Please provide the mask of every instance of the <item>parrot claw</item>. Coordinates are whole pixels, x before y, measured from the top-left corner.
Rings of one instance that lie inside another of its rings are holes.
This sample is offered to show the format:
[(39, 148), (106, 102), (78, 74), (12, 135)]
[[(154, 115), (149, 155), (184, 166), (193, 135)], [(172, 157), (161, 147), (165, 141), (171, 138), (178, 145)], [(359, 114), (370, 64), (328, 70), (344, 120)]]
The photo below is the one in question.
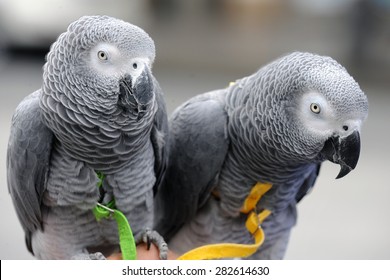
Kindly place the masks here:
[(150, 250), (151, 245), (151, 241), (149, 236), (147, 236), (147, 243), (146, 241), (147, 246), (147, 250)]
[(147, 249), (149, 250), (152, 243), (158, 247), (160, 259), (165, 260), (167, 259), (168, 255), (168, 246), (163, 237), (157, 232), (146, 227), (145, 231), (136, 238), (135, 242), (137, 245), (142, 242), (146, 243), (147, 245)]
[(106, 258), (102, 253), (98, 252), (94, 253), (92, 253), (90, 254), (86, 253), (82, 253), (75, 255), (70, 259), (75, 260), (106, 260)]

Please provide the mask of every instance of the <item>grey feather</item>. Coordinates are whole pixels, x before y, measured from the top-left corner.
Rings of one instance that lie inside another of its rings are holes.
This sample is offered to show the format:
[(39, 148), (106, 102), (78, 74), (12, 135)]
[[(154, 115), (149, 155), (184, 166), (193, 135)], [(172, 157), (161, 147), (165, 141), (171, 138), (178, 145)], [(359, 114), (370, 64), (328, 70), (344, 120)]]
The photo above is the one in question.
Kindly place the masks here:
[[(196, 209), (202, 207), (207, 200), (211, 191), (215, 186), (220, 171), (227, 151), (229, 142), (226, 134), (227, 116), (223, 109), (223, 103), (218, 100), (219, 92), (213, 92), (208, 95), (197, 98), (183, 105), (173, 113), (171, 123), (172, 127), (170, 129), (173, 133), (169, 144), (170, 158), (168, 166), (168, 173), (169, 181), (162, 187), (161, 194), (157, 196), (156, 219), (158, 221), (156, 228), (163, 234), (166, 239), (170, 239), (175, 232), (189, 219), (193, 218), (196, 213)], [(187, 176), (181, 176), (184, 172)], [(176, 205), (172, 208), (168, 205)]]
[(42, 213), (41, 204), (43, 193), (46, 189), (46, 185), (49, 169), (49, 164), (53, 134), (43, 123), (39, 105), (39, 97), (42, 91), (37, 91), (23, 100), (17, 108), (13, 117), (7, 153), (7, 179), (9, 191), (14, 202), (14, 206), (26, 235), (26, 243), (31, 252), (31, 233), (38, 229), (42, 229)]
[[(340, 177), (345, 175), (356, 166), (360, 149), (359, 132), (368, 112), (368, 100), (356, 82), (341, 65), (331, 58), (307, 53), (295, 52), (280, 58), (261, 68), (254, 74), (239, 80), (228, 88), (194, 97), (176, 110), (170, 120), (170, 161), (164, 186), (159, 194), (159, 207), (166, 216), (157, 221), (157, 228), (170, 239), (170, 248), (181, 254), (200, 245), (229, 242), (249, 244), (254, 241), (245, 227), (246, 214), (239, 212), (252, 187), (258, 182), (271, 183), (273, 187), (259, 200), (256, 210), (269, 209), (272, 213), (262, 225), (266, 235), (266, 242), (252, 258), (283, 258), (290, 232), (296, 221), (296, 205), (314, 185), (322, 162), (327, 159), (341, 166)], [(218, 109), (205, 111), (207, 103), (218, 103)], [(213, 164), (215, 157), (219, 164)], [(213, 146), (222, 147), (219, 151)]]
[(155, 163), (154, 168), (156, 175), (156, 181), (154, 190), (154, 194), (156, 194), (159, 188), (163, 183), (168, 163), (168, 159), (169, 151), (168, 152), (169, 135), (168, 130), (169, 132), (165, 101), (164, 100), (162, 91), (158, 85), (155, 81), (156, 87), (156, 99), (158, 107), (154, 120), (154, 124), (151, 133), (151, 139), (153, 147), (154, 153)]
[[(140, 28), (120, 20), (105, 16), (85, 16), (71, 24), (50, 48), (44, 68), (42, 89), (34, 93), (19, 105), (13, 118), (7, 158), (7, 171), (9, 188), (20, 220), (25, 230), (30, 249), (37, 258), (48, 259), (66, 258), (101, 259), (107, 254), (118, 249), (119, 242), (116, 223), (112, 220), (98, 222), (91, 211), (99, 200), (107, 202), (115, 198), (116, 206), (128, 219), (135, 235), (142, 236), (152, 227), (154, 210), (153, 199), (153, 189), (158, 189), (163, 179), (167, 163), (166, 140), (168, 128), (165, 104), (162, 92), (151, 71), (155, 55), (154, 41)], [(98, 171), (105, 175), (101, 192), (97, 189)]]

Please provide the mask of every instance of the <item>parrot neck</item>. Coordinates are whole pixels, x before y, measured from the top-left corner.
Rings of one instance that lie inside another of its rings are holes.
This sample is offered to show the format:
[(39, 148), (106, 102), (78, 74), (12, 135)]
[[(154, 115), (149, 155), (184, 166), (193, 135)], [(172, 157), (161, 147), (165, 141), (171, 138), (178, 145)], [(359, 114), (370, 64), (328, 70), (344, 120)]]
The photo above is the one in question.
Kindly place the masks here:
[[(276, 163), (268, 163), (261, 160), (255, 160), (247, 154), (245, 156), (241, 156), (232, 149), (227, 156), (222, 169), (219, 175), (219, 179), (215, 190), (221, 194), (221, 207), (226, 215), (233, 217), (237, 216), (244, 201), (248, 195), (253, 185), (259, 182), (272, 184), (272, 188), (270, 191), (270, 195), (266, 194), (262, 200), (260, 209), (264, 207), (274, 212), (284, 209), (294, 201), (297, 193), (302, 183), (300, 180), (306, 178), (309, 171), (311, 171), (313, 165), (305, 164), (287, 165), (280, 165)], [(283, 195), (271, 197), (275, 193), (280, 193)]]
[(122, 167), (128, 160), (147, 149), (150, 145), (150, 133), (152, 128), (154, 115), (157, 109), (154, 103), (151, 106), (151, 110), (148, 110), (141, 120), (126, 118), (122, 116), (115, 116), (110, 120), (108, 117), (81, 106), (72, 107), (80, 110), (77, 112), (64, 106), (60, 99), (55, 98), (51, 95), (43, 93), (40, 100), (40, 105), (42, 109), (44, 121), (48, 127), (52, 130), (56, 137), (58, 143), (68, 155), (78, 160), (86, 162), (93, 168), (102, 171), (108, 172)]
[[(244, 178), (246, 178), (250, 181), (257, 182), (257, 181), (264, 182), (277, 183), (279, 184), (284, 183), (306, 172), (307, 166), (312, 164), (312, 163), (288, 161), (288, 159), (278, 158), (277, 153), (266, 154), (266, 150), (261, 151), (257, 150), (251, 150), (242, 146), (236, 146), (232, 145), (229, 153), (227, 157), (225, 165), (235, 170), (231, 170), (234, 174), (238, 174)], [(250, 153), (246, 152), (250, 150)]]

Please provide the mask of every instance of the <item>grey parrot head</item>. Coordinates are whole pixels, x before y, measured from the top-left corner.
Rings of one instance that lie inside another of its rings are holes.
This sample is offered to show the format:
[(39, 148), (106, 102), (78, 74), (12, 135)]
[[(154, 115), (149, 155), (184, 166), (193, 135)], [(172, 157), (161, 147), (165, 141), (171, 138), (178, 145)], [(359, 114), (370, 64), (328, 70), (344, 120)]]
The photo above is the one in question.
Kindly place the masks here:
[(140, 28), (124, 21), (106, 16), (85, 16), (69, 25), (67, 31), (60, 35), (58, 39), (52, 46), (47, 58), (47, 62), (44, 67), (44, 91), (56, 96), (55, 99), (65, 100), (63, 94), (76, 106), (86, 106), (90, 110), (96, 110), (107, 115), (113, 115), (122, 114), (135, 116), (140, 119), (154, 99), (153, 88), (153, 77), (151, 73), (151, 69), (155, 56), (155, 48), (153, 40)]
[(277, 82), (266, 83), (268, 88), (273, 88), (264, 93), (269, 107), (266, 111), (270, 119), (277, 119), (277, 125), (272, 126), (274, 138), (274, 142), (282, 143), (280, 148), (289, 155), (292, 160), (315, 161), (320, 162), (326, 160), (339, 164), (341, 168), (337, 178), (343, 177), (356, 167), (360, 153), (360, 135), (361, 127), (368, 114), (368, 103), (367, 98), (357, 83), (340, 64), (331, 58), (307, 53), (296, 52), (283, 57), (261, 70), (267, 72), (268, 81), (272, 80)]

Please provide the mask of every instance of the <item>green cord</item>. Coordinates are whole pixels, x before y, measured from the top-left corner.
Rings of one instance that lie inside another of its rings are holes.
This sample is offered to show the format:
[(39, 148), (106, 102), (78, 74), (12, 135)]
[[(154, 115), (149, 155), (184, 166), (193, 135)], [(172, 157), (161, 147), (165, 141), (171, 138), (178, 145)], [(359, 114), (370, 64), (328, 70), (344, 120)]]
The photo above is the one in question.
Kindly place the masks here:
[(103, 183), (104, 178), (105, 180), (105, 175), (101, 172), (97, 171), (99, 172), (96, 172), (96, 174), (99, 180), (97, 184), (98, 189), (99, 188), (102, 187)]
[[(137, 257), (136, 252), (136, 246), (133, 234), (131, 228), (127, 219), (121, 211), (117, 210), (115, 205), (115, 201), (114, 199), (105, 205), (99, 203), (93, 208), (93, 212), (98, 222), (99, 221), (104, 218), (109, 220), (113, 215), (118, 225), (119, 240), (119, 244), (121, 249), (122, 255), (123, 260), (136, 260)], [(100, 172), (96, 172), (99, 179), (98, 185), (97, 183), (98, 188), (102, 186), (104, 178), (105, 178), (104, 174)]]

